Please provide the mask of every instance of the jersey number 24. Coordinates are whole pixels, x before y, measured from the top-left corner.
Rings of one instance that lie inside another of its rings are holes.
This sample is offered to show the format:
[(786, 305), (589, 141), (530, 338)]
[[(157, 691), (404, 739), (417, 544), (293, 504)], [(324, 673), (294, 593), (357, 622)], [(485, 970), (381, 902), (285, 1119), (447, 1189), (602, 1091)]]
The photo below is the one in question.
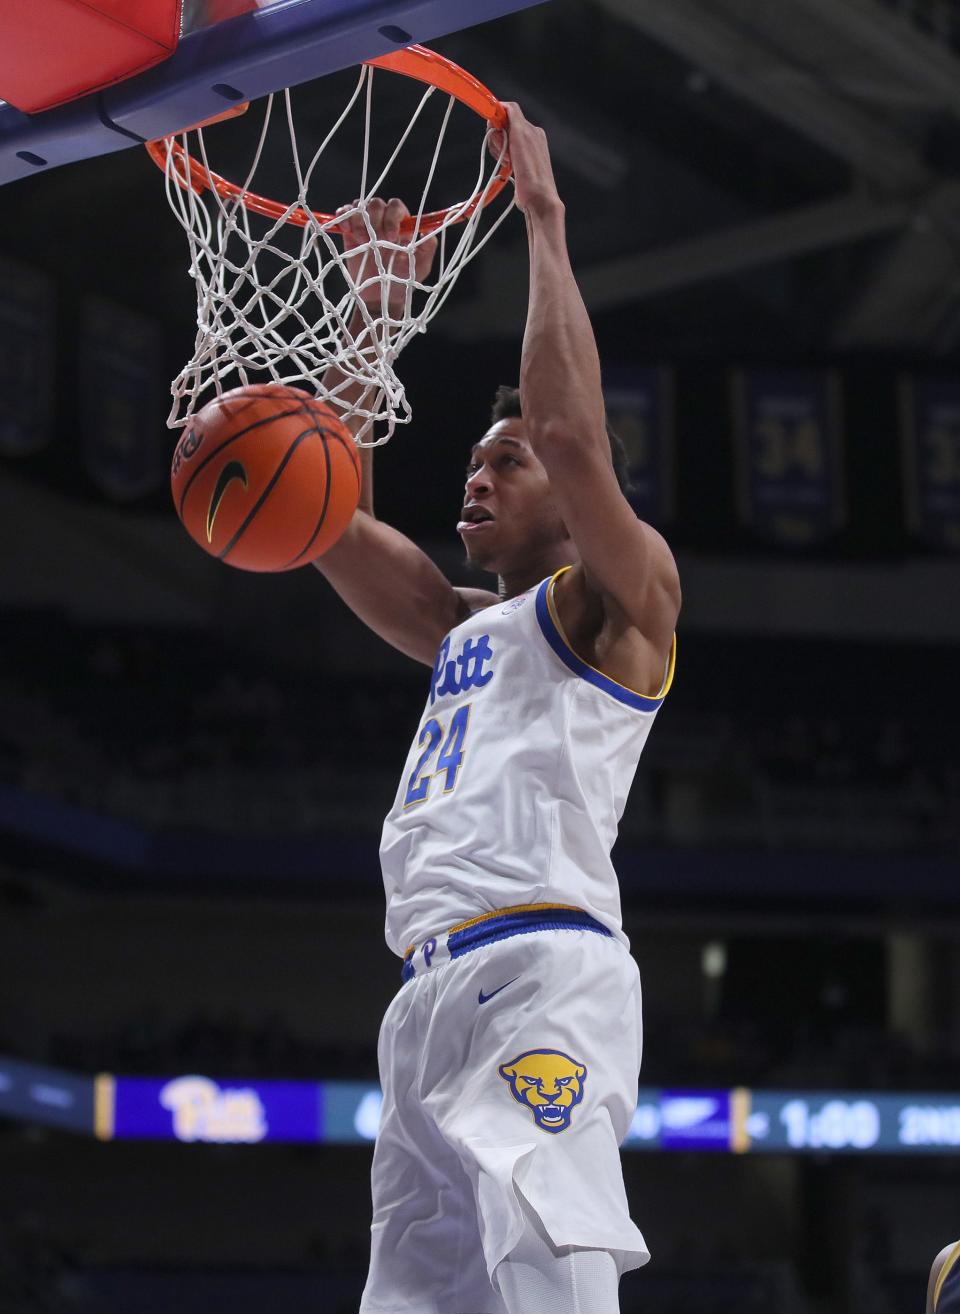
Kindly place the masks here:
[(431, 782), (436, 775), (445, 775), (443, 793), (449, 793), (454, 789), (464, 756), (463, 746), (469, 719), (470, 703), (456, 709), (445, 734), (443, 723), (433, 717), (422, 728), (418, 741), (422, 751), (409, 779), (404, 799), (404, 808), (422, 802), (428, 797)]

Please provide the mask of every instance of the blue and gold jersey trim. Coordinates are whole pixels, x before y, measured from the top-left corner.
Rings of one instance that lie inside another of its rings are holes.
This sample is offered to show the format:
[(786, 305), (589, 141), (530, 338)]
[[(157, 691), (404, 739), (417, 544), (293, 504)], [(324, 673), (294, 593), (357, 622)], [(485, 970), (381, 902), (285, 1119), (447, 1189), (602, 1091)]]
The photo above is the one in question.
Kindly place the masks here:
[(938, 1276), (933, 1294), (932, 1307), (936, 1314), (953, 1314), (960, 1309), (960, 1242), (957, 1242), (948, 1255)]
[[(451, 927), (446, 934), (446, 948), (451, 961), (488, 944), (514, 936), (549, 930), (588, 930), (610, 938), (614, 934), (611, 930), (589, 914), (576, 906), (545, 903), (515, 906), (490, 912)], [(412, 946), (405, 951), (401, 978), (404, 983), (415, 975), (413, 958), (418, 946)]]
[(563, 571), (559, 571), (540, 585), (536, 597), (536, 614), (542, 633), (555, 653), (574, 674), (590, 683), (618, 701), (638, 711), (653, 712), (658, 710), (672, 685), (675, 667), (676, 649), (676, 635), (673, 636), (662, 687), (656, 696), (642, 695), (626, 687), (584, 661), (574, 650), (567, 639), (558, 618), (553, 597), (553, 585)]

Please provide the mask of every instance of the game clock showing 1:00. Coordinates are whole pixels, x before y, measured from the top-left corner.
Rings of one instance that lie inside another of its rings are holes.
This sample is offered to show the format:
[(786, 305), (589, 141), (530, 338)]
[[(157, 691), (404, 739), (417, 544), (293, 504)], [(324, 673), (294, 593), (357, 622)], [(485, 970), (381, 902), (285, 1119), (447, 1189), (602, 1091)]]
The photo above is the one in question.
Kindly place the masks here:
[(931, 1095), (901, 1094), (751, 1091), (746, 1120), (747, 1148), (757, 1151), (916, 1153), (957, 1152), (960, 1147), (960, 1103)]
[(870, 1100), (861, 1099), (850, 1102), (838, 1099), (830, 1099), (818, 1106), (800, 1098), (790, 1100), (782, 1106), (779, 1112), (779, 1120), (785, 1130), (788, 1145), (792, 1148), (837, 1150), (841, 1149), (868, 1150), (879, 1144), (881, 1130), (881, 1117), (879, 1107)]

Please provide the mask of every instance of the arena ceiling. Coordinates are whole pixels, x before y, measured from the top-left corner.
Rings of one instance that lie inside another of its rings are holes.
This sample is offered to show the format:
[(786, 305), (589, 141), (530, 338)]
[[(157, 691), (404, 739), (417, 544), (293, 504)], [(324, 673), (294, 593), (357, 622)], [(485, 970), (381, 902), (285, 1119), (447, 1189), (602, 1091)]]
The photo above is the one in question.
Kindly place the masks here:
[[(518, 100), (549, 132), (567, 212), (574, 261), (587, 302), (606, 332), (663, 355), (894, 353), (902, 357), (945, 358), (960, 340), (960, 62), (947, 31), (927, 31), (913, 21), (908, 0), (777, 0), (550, 0), (542, 5), (435, 43), (508, 99)], [(180, 316), (190, 297), (182, 235), (167, 213), (158, 177), (142, 151), (132, 149), (10, 186), (0, 227), (0, 252), (102, 284), (104, 294)], [(526, 245), (519, 221), (477, 265), (432, 331), (465, 341), (518, 336), (525, 301)]]
[[(490, 54), (489, 71), (503, 58), (511, 95), (534, 108), (551, 134), (569, 204), (580, 283), (594, 313), (628, 307), (681, 344), (703, 350), (772, 340), (802, 350), (877, 350), (942, 355), (954, 348), (960, 329), (960, 61), (950, 44), (950, 31), (926, 32), (911, 20), (908, 2), (894, 6), (877, 0), (783, 0), (591, 0), (591, 4), (556, 1), (508, 20), (515, 42)], [(478, 330), (500, 317), (517, 282), (505, 262), (483, 266), (484, 287), (471, 309)], [(488, 45), (493, 28), (466, 35), (466, 40)]]

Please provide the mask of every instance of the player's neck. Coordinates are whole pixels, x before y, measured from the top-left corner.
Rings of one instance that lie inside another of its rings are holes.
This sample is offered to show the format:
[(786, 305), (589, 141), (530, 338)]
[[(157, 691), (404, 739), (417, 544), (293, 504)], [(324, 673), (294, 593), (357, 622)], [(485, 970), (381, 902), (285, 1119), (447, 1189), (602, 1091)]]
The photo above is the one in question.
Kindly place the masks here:
[(507, 600), (527, 591), (545, 578), (552, 576), (564, 567), (575, 564), (579, 559), (573, 544), (568, 541), (567, 545), (555, 547), (525, 562), (523, 566), (505, 571), (498, 576), (498, 592), (501, 599)]

